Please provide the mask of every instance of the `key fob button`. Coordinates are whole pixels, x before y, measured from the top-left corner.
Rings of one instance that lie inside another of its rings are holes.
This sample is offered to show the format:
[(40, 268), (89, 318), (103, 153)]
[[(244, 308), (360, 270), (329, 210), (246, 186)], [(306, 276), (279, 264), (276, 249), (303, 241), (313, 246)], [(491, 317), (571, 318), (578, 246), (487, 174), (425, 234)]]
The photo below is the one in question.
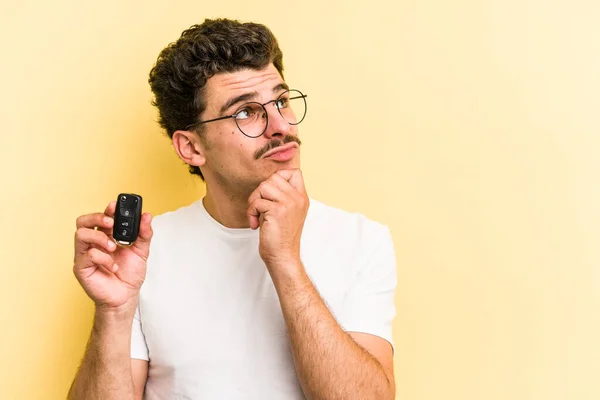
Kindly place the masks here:
[(124, 218), (119, 220), (119, 227), (124, 228), (132, 228), (133, 224), (133, 219), (131, 218)]
[(129, 237), (131, 235), (132, 231), (132, 229), (130, 228), (119, 228), (119, 232), (122, 236), (127, 237)]
[(124, 208), (120, 208), (120, 215), (126, 217), (132, 217), (133, 215), (133, 211), (129, 209)]

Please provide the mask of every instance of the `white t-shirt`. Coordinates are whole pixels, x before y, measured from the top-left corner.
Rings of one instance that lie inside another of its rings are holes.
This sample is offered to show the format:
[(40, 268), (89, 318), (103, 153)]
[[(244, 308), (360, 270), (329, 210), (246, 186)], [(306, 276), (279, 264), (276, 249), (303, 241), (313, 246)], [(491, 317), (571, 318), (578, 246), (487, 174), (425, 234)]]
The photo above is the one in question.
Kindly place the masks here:
[[(131, 344), (131, 358), (149, 360), (149, 371), (144, 399), (261, 399), (304, 399), (296, 374), (285, 323), (278, 298), (270, 276), (258, 252), (259, 230), (226, 228), (211, 217), (204, 207), (201, 199), (189, 205), (155, 217), (153, 221), (154, 234), (147, 266), (147, 276), (141, 289), (138, 309), (134, 320)], [(311, 199), (301, 239), (301, 259), (309, 277), (342, 328), (346, 331), (362, 332), (379, 336), (392, 343), (392, 321), (395, 316), (394, 293), (397, 282), (395, 253), (388, 228), (361, 215), (340, 210)]]

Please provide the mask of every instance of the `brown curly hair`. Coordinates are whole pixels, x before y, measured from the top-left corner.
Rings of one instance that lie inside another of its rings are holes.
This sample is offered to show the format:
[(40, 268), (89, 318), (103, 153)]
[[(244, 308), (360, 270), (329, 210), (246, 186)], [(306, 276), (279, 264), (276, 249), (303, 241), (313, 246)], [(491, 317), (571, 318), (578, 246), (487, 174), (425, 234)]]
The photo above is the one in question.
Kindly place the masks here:
[[(207, 80), (216, 74), (234, 72), (245, 68), (262, 69), (272, 62), (283, 78), (283, 56), (277, 40), (271, 31), (264, 25), (255, 23), (243, 23), (237, 20), (223, 19), (207, 19), (201, 24), (192, 26), (183, 32), (178, 40), (170, 44), (160, 52), (156, 63), (150, 72), (149, 83), (154, 96), (152, 104), (158, 108), (160, 126), (165, 129), (167, 135), (172, 138), (174, 132), (196, 122), (206, 107), (204, 96), (204, 90)], [(199, 167), (189, 166), (190, 173), (197, 175), (204, 179)]]

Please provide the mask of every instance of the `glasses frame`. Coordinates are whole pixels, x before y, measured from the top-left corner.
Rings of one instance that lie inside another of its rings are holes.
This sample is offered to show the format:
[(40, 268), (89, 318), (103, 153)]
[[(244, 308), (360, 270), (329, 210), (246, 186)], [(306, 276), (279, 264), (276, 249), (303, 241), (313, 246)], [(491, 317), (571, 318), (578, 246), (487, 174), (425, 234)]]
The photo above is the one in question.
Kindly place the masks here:
[[(301, 120), (293, 124), (287, 121), (281, 112), (280, 108), (276, 107), (281, 117), (290, 125), (295, 126), (301, 123), (305, 119), (307, 112), (307, 100), (306, 102), (307, 95), (296, 89), (288, 89), (279, 95), (277, 98), (264, 103), (254, 102), (247, 102), (238, 107), (234, 114), (224, 116), (208, 120), (196, 122), (185, 127), (186, 131), (193, 127), (212, 122), (233, 118), (237, 126), (241, 133), (250, 138), (257, 138), (263, 135), (266, 131), (268, 127), (268, 112), (265, 107), (271, 103), (276, 103), (284, 95), (293, 91), (300, 93), (300, 96), (291, 97), (287, 100), (303, 99), (305, 108), (304, 114)], [(257, 104), (264, 109), (266, 121), (263, 131), (258, 136), (251, 136), (245, 133), (240, 127), (236, 118), (240, 110), (250, 104)]]

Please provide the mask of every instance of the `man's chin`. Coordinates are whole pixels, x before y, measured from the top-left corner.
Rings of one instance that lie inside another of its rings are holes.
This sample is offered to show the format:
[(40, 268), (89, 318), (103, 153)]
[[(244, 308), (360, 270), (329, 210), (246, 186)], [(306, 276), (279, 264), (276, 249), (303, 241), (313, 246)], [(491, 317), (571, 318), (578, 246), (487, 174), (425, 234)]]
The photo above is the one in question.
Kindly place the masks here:
[(251, 185), (251, 186), (256, 187), (261, 183), (271, 177), (275, 173), (280, 170), (284, 170), (299, 169), (301, 164), (299, 155), (298, 155), (292, 159), (285, 162), (273, 162), (269, 160), (263, 160), (263, 165), (261, 169), (257, 173)]
[(283, 170), (298, 169), (300, 168), (300, 162), (298, 157), (296, 157), (288, 161), (284, 162), (273, 163), (273, 164), (269, 170), (270, 170), (270, 175), (275, 172), (279, 170)]

